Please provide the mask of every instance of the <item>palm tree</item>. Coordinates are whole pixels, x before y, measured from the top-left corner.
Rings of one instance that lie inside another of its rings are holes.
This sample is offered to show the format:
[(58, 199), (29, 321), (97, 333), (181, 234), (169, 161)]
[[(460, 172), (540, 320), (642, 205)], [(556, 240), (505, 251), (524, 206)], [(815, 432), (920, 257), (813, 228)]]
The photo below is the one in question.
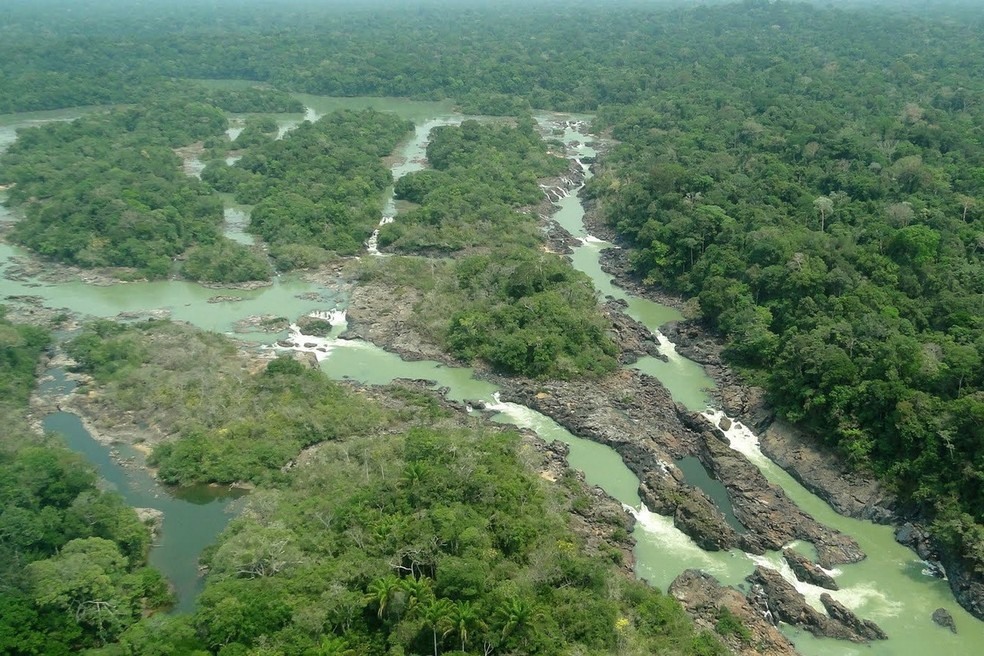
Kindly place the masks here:
[(367, 603), (374, 603), (378, 605), (378, 611), (377, 615), (379, 619), (383, 619), (390, 602), (398, 591), (402, 589), (401, 582), (396, 576), (390, 574), (375, 581), (369, 586), (366, 598)]
[(348, 647), (347, 642), (342, 638), (335, 636), (324, 636), (321, 642), (314, 653), (318, 656), (356, 656), (356, 651)]
[(418, 606), (434, 600), (433, 588), (431, 579), (423, 576), (417, 579), (410, 577), (401, 580), (400, 586), (407, 595), (406, 605), (408, 613)]
[(439, 599), (431, 600), (427, 605), (423, 606), (420, 616), (423, 621), (424, 626), (430, 628), (432, 632), (434, 656), (438, 656), (438, 643), (437, 634), (439, 630), (443, 631), (442, 636), (446, 636), (451, 629), (449, 625), (454, 612), (454, 607), (449, 600), (443, 598)]
[(476, 609), (471, 604), (469, 601), (461, 601), (456, 603), (451, 616), (452, 628), (458, 635), (461, 641), (461, 652), (465, 651), (470, 631), (475, 630), (485, 630), (487, 627), (484, 622), (480, 619)]
[(502, 633), (502, 639), (505, 640), (511, 635), (521, 632), (527, 625), (533, 617), (533, 610), (531, 605), (520, 597), (512, 597), (496, 610), (495, 617), (503, 624)]

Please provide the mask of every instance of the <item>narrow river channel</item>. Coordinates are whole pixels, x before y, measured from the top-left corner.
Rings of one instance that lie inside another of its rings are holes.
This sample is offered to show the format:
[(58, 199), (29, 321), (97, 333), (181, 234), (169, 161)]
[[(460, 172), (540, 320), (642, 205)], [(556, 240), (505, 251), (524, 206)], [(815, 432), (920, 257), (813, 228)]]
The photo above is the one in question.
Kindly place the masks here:
[[(776, 569), (796, 581), (779, 555), (750, 556), (741, 552), (705, 552), (674, 527), (671, 519), (650, 513), (639, 501), (637, 479), (612, 449), (574, 436), (550, 419), (523, 406), (499, 402), (494, 385), (474, 378), (470, 369), (449, 367), (433, 362), (407, 362), (368, 343), (335, 339), (344, 328), (343, 313), (332, 314), (337, 327), (328, 338), (259, 334), (245, 336), (250, 340), (272, 344), (276, 340), (295, 337), (317, 356), (325, 373), (333, 378), (383, 384), (397, 377), (429, 379), (450, 389), (449, 398), (486, 400), (500, 421), (534, 429), (546, 440), (560, 439), (570, 445), (570, 464), (636, 514), (637, 575), (663, 590), (685, 568), (698, 567), (713, 574), (726, 584), (739, 585), (758, 563)], [(865, 646), (815, 638), (785, 626), (785, 630), (800, 652), (808, 656), (868, 654), (881, 655), (978, 654), (984, 642), (984, 625), (957, 605), (946, 583), (927, 575), (915, 554), (894, 541), (891, 528), (840, 516), (765, 457), (758, 449), (756, 437), (737, 423), (727, 432), (733, 448), (743, 453), (804, 510), (818, 520), (855, 538), (869, 557), (861, 563), (842, 566), (834, 572), (841, 590), (832, 595), (861, 616), (875, 620), (890, 636), (888, 640)], [(88, 316), (108, 317), (166, 309), (172, 317), (215, 332), (230, 332), (237, 321), (253, 315), (271, 314), (295, 319), (306, 314), (345, 309), (343, 294), (290, 276), (279, 277), (273, 286), (249, 292), (234, 291), (240, 302), (208, 302), (224, 292), (185, 282), (128, 283), (103, 287), (78, 283), (51, 283), (32, 278), (14, 280), (0, 277), (0, 298), (32, 296), (48, 307), (63, 308)], [(73, 416), (58, 412), (46, 418), (46, 428), (65, 434), (70, 447), (90, 459), (103, 477), (122, 492), (130, 504), (165, 510), (165, 529), (151, 556), (177, 586), (182, 608), (190, 607), (198, 586), (197, 573), (187, 562), (226, 525), (228, 497), (216, 503), (178, 505), (184, 494), (172, 495), (141, 470), (120, 467), (107, 448), (92, 440)], [(599, 253), (608, 245), (585, 232), (581, 202), (574, 193), (558, 202), (560, 209), (554, 218), (584, 243), (572, 255), (574, 266), (588, 274), (601, 294), (627, 300), (627, 313), (653, 330), (679, 316), (675, 310), (631, 295), (612, 284), (600, 268)], [(339, 106), (357, 107), (372, 106), (411, 118), (421, 126), (394, 157), (394, 177), (420, 167), (430, 126), (461, 121), (445, 105), (386, 99), (317, 99), (304, 96), (308, 119)], [(668, 349), (666, 362), (651, 357), (633, 366), (660, 379), (675, 399), (693, 410), (712, 412), (707, 391), (713, 384), (701, 367)], [(0, 149), (13, 140), (13, 128), (43, 120), (64, 120), (80, 113), (64, 112), (53, 115), (0, 117)], [(952, 612), (959, 632), (957, 636), (935, 625), (929, 617), (940, 606)], [(567, 143), (578, 142), (577, 155), (591, 156), (590, 137), (567, 126), (562, 137)], [(26, 254), (14, 247), (0, 243), (0, 268), (5, 270)], [(543, 114), (536, 118), (547, 131), (561, 128), (560, 117)], [(797, 587), (817, 607), (820, 589), (797, 582)], [(700, 464), (682, 463), (693, 481), (703, 474)], [(398, 217), (396, 205), (389, 204), (386, 215)], [(704, 480), (710, 494), (715, 495), (714, 482)], [(246, 218), (236, 216), (239, 230)], [(9, 218), (0, 207), (0, 221)], [(797, 545), (808, 554), (810, 545)], [(201, 525), (201, 533), (188, 530)]]

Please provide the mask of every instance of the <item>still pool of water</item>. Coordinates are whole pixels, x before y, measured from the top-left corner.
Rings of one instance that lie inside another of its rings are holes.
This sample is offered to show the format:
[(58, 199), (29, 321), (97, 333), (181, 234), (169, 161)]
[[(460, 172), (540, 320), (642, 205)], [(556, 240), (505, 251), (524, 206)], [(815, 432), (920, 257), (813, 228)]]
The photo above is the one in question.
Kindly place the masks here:
[(131, 447), (120, 445), (114, 447), (115, 459), (107, 447), (94, 439), (76, 415), (64, 412), (56, 412), (46, 417), (43, 423), (45, 431), (61, 435), (70, 449), (86, 457), (96, 469), (106, 488), (118, 492), (129, 505), (140, 508), (153, 508), (163, 512), (162, 526), (150, 554), (150, 563), (164, 574), (175, 588), (177, 595), (176, 611), (191, 611), (204, 581), (198, 575), (198, 559), (203, 549), (214, 542), (217, 534), (239, 508), (235, 501), (243, 492), (207, 486), (172, 489), (162, 486), (143, 468), (122, 465), (119, 459), (139, 459), (143, 456)]

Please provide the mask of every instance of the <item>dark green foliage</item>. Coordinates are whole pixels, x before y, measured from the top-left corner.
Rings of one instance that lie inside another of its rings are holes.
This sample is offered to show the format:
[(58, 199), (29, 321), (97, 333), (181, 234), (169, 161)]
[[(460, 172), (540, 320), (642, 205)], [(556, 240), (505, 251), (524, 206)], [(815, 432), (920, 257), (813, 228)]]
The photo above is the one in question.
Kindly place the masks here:
[(141, 107), (88, 116), (69, 123), (55, 123), (20, 131), (18, 141), (0, 158), (2, 181), (17, 184), (8, 194), (8, 204), (22, 209), (25, 217), (13, 227), (11, 238), (45, 256), (85, 267), (132, 267), (149, 277), (164, 277), (170, 272), (171, 260), (194, 243), (210, 243), (217, 238), (222, 219), (222, 204), (205, 185), (183, 173), (180, 160), (172, 148), (224, 131), (227, 119), (213, 106), (170, 99)]
[(452, 353), (467, 361), (481, 359), (508, 373), (541, 378), (569, 378), (607, 373), (616, 368), (617, 347), (608, 335), (606, 322), (597, 309), (596, 293), (587, 276), (573, 269), (566, 260), (556, 255), (515, 250), (464, 258), (455, 264), (454, 271), (459, 292), (465, 300), (461, 308), (451, 317), (446, 340)]
[[(939, 519), (939, 532), (983, 571), (984, 470), (982, 425), (966, 418), (980, 416), (984, 383), (984, 215), (979, 199), (984, 197), (984, 156), (976, 127), (984, 118), (981, 105), (966, 102), (960, 89), (981, 88), (980, 69), (957, 64), (965, 55), (946, 38), (920, 47), (909, 40), (957, 27), (763, 2), (737, 14), (729, 8), (708, 9), (702, 19), (713, 25), (728, 19), (730, 32), (705, 47), (700, 70), (644, 104), (606, 107), (599, 120), (621, 143), (606, 160), (607, 170), (590, 182), (589, 193), (601, 200), (607, 219), (632, 246), (635, 269), (648, 282), (698, 298), (702, 320), (728, 338), (727, 355), (766, 385), (773, 405), (787, 418), (812, 429), (859, 468), (868, 469), (891, 484), (910, 508)], [(725, 53), (742, 50), (753, 38), (758, 45), (739, 61)]]
[(314, 248), (346, 254), (355, 254), (363, 249), (363, 244), (378, 223), (382, 208), (382, 193), (391, 183), (391, 175), (379, 159), (389, 154), (412, 127), (410, 122), (372, 110), (358, 111), (339, 110), (312, 123), (306, 122), (277, 141), (265, 141), (251, 148), (231, 168), (221, 161), (211, 163), (202, 176), (218, 190), (233, 192), (240, 202), (256, 204), (251, 214), (250, 231), (262, 237), (278, 255), (278, 265), (309, 266), (320, 258)]
[(541, 139), (531, 118), (525, 117), (515, 127), (501, 124), (481, 124), (473, 120), (466, 121), (459, 126), (443, 126), (434, 129), (426, 152), (432, 169), (411, 173), (400, 179), (395, 188), (397, 198), (412, 201), (420, 206), (401, 214), (398, 220), (380, 229), (380, 246), (403, 252), (451, 252), (469, 248), (511, 244), (534, 246), (541, 240), (534, 216), (517, 211), (519, 207), (534, 205), (542, 201), (544, 195), (536, 180), (564, 173), (568, 165), (563, 158), (548, 154), (546, 145)]
[(114, 639), (123, 629), (137, 621), (144, 610), (166, 605), (170, 600), (166, 585), (158, 573), (143, 568), (150, 539), (148, 530), (118, 495), (101, 492), (96, 486), (96, 476), (83, 460), (56, 443), (38, 440), (21, 424), (40, 355), (48, 342), (47, 335), (37, 328), (14, 325), (0, 318), (0, 383), (4, 387), (0, 412), (5, 428), (0, 447), (0, 582), (0, 654), (67, 654)]
[(264, 144), (274, 139), (278, 130), (278, 126), (276, 120), (268, 116), (263, 116), (259, 117), (249, 117), (246, 121), (242, 131), (233, 142), (232, 146), (236, 149), (246, 148)]
[(266, 257), (250, 248), (226, 238), (222, 237), (210, 245), (194, 247), (188, 252), (187, 259), (181, 271), (190, 279), (214, 282), (235, 283), (270, 279), (272, 270)]
[(35, 370), (39, 357), (49, 344), (50, 337), (47, 331), (37, 327), (14, 324), (3, 318), (3, 306), (0, 304), (0, 409), (24, 407), (35, 383)]
[(541, 378), (565, 378), (600, 375), (616, 369), (617, 346), (608, 334), (609, 324), (598, 308), (596, 291), (586, 275), (576, 270), (563, 258), (553, 254), (515, 247), (438, 263), (421, 258), (397, 257), (374, 259), (364, 263), (359, 273), (363, 282), (400, 290), (410, 289), (417, 293), (410, 324), (424, 337), (466, 361), (483, 360), (502, 372)]

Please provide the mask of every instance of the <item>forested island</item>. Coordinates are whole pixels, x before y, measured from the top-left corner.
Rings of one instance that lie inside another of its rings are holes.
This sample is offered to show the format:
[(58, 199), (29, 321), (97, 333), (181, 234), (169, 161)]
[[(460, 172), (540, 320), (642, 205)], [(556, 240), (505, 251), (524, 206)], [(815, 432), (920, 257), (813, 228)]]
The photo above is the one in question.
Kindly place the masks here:
[[(833, 6), (752, 0), (734, 3), (554, 2), (484, 4), (434, 0), (394, 8), (385, 3), (129, 3), (14, 0), (0, 35), (0, 112), (20, 127), (0, 154), (1, 223), (6, 280), (25, 285), (0, 301), (0, 413), (6, 421), (0, 455), (0, 652), (14, 654), (346, 654), (793, 653), (801, 633), (780, 634), (762, 615), (816, 635), (865, 642), (887, 635), (833, 598), (821, 603), (758, 567), (740, 593), (688, 570), (664, 592), (633, 577), (636, 508), (584, 479), (560, 442), (496, 422), (507, 407), (392, 374), (384, 385), (332, 372), (332, 350), (356, 342), (455, 370), (471, 366), (480, 380), (580, 437), (612, 447), (639, 481), (639, 499), (708, 552), (783, 553), (799, 579), (828, 588), (820, 573), (865, 559), (862, 544), (802, 510), (730, 442), (732, 421), (789, 426), (826, 471), (779, 462), (843, 513), (900, 526), (899, 539), (945, 574), (959, 604), (984, 620), (984, 74), (983, 12), (971, 3)], [(84, 461), (41, 430), (45, 412), (69, 410), (123, 443), (137, 443), (162, 486), (249, 489), (243, 509), (200, 557), (205, 584), (191, 612), (169, 612), (176, 595), (147, 558), (158, 537)], [(667, 391), (646, 360), (672, 361), (678, 351), (708, 367), (729, 420), (715, 423)], [(282, 305), (238, 322), (179, 321), (180, 303), (161, 290), (207, 287), (216, 313), (298, 283)], [(140, 302), (67, 310), (43, 291), (74, 276), (116, 289), (146, 284)], [(599, 295), (597, 278), (678, 309), (684, 319), (664, 327), (641, 320), (633, 303)], [(367, 104), (313, 111), (321, 96), (429, 103), (433, 126)], [(724, 503), (680, 472), (692, 459), (726, 489)], [(80, 387), (54, 400), (39, 375), (64, 369)], [(598, 256), (603, 275), (586, 270), (578, 255), (600, 236), (615, 245)], [(560, 218), (573, 194), (585, 210), (581, 235)], [(838, 503), (837, 477), (849, 479), (856, 506)], [(248, 216), (241, 235), (230, 228), (230, 207)], [(347, 332), (324, 317), (348, 307)], [(71, 121), (25, 113), (72, 109)], [(802, 613), (775, 600), (800, 598)]]

